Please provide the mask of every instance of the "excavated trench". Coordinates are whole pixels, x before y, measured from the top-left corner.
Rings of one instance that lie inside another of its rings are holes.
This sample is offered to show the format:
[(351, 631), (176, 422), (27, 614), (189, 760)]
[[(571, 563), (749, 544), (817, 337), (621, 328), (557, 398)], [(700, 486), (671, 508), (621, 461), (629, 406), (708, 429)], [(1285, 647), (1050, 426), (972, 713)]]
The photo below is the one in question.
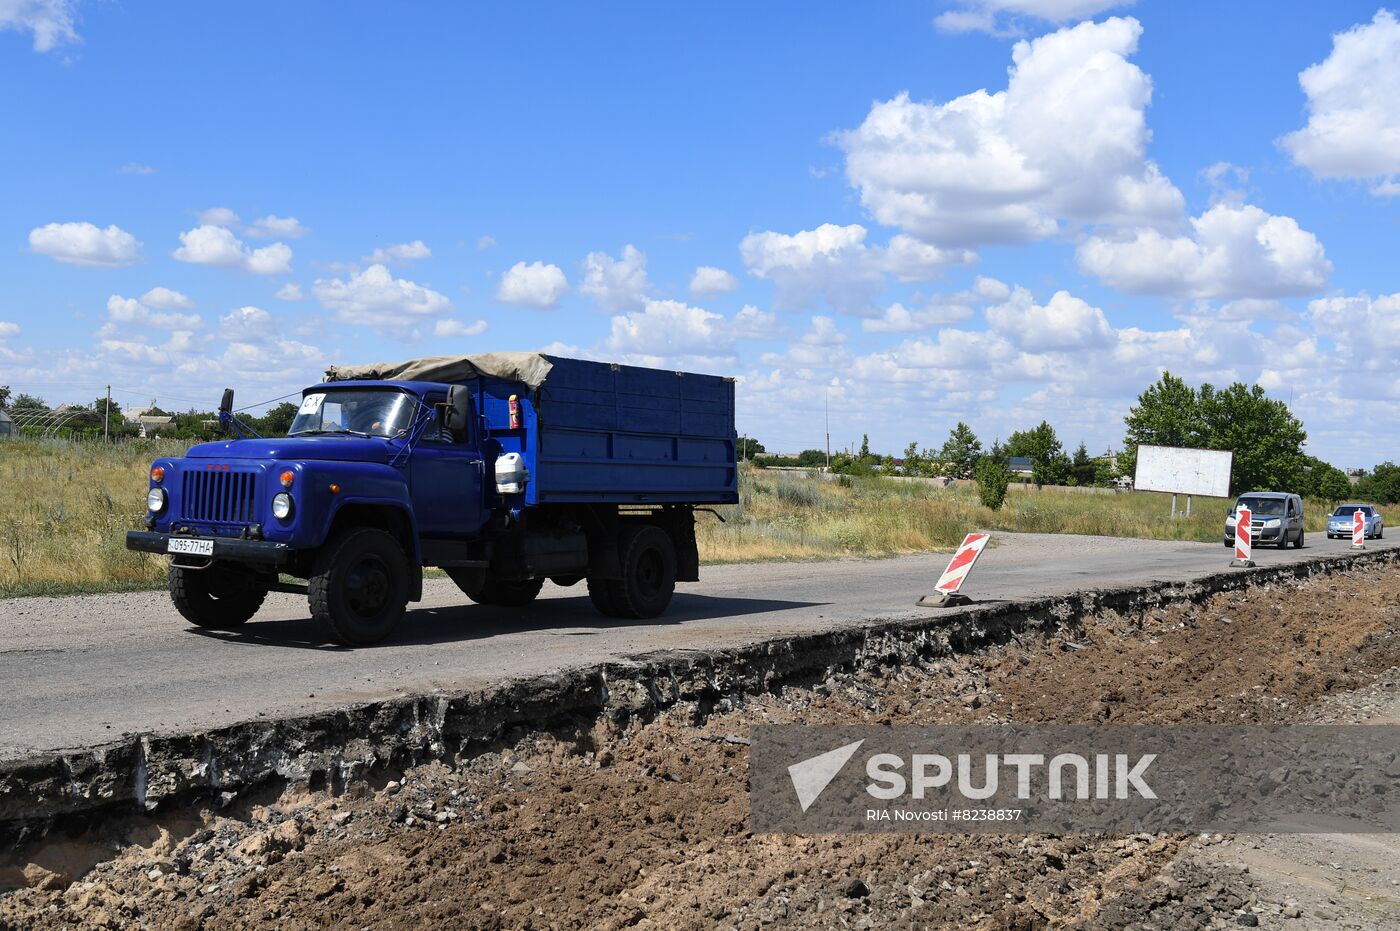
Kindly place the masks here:
[(758, 836), (746, 832), (747, 727), (762, 723), (1279, 723), (1293, 720), (1325, 696), (1366, 685), (1400, 664), (1400, 586), (1391, 552), (1380, 552), (1027, 602), (994, 604), (949, 615), (773, 640), (734, 650), (652, 654), (478, 692), (374, 702), (330, 713), (173, 736), (152, 735), (98, 749), (6, 764), (0, 771), (0, 818), (9, 852), (0, 864), (0, 884), (26, 887), (0, 897), (0, 927), (407, 927), (447, 923), (465, 927), (877, 926), (897, 922), (1014, 928), (1104, 926), (1159, 919), (1164, 927), (1234, 921), (1265, 907), (1245, 876), (1208, 871), (1180, 855), (1193, 841), (1186, 837)]

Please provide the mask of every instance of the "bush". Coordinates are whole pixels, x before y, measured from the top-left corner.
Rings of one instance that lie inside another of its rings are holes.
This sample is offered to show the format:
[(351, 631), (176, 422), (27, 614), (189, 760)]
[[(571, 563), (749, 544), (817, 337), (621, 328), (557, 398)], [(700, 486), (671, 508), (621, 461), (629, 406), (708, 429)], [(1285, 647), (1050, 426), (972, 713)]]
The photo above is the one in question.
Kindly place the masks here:
[(975, 479), (979, 497), (983, 505), (994, 511), (1000, 510), (1005, 500), (1008, 486), (1011, 480), (1011, 474), (1005, 460), (991, 455), (982, 457), (978, 462), (975, 471)]

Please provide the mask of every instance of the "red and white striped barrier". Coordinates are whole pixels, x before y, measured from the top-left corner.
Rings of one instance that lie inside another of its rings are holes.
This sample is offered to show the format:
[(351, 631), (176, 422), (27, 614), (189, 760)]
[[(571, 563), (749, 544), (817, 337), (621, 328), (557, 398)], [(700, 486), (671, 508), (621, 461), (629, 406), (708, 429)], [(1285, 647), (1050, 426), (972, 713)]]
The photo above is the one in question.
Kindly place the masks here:
[(965, 537), (937, 582), (934, 593), (926, 595), (916, 603), (921, 606), (947, 607), (969, 603), (969, 599), (958, 592), (990, 538), (989, 533), (969, 533)]
[(1354, 511), (1353, 517), (1352, 540), (1352, 549), (1365, 549), (1365, 516), (1360, 508)]
[(1247, 506), (1240, 506), (1237, 511), (1237, 519), (1235, 527), (1235, 541), (1234, 558), (1231, 565), (1238, 567), (1252, 567), (1256, 564), (1252, 561), (1252, 512)]

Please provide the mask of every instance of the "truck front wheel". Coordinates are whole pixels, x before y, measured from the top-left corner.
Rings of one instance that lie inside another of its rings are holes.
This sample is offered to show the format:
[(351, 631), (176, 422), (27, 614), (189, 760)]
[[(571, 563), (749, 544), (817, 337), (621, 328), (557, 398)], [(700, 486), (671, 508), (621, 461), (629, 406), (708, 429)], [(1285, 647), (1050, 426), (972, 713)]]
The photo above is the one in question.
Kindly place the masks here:
[(192, 624), (205, 629), (228, 629), (238, 627), (254, 616), (261, 606), (268, 591), (266, 583), (250, 573), (216, 564), (202, 570), (170, 565), (168, 572), (168, 584), (172, 600), (179, 613)]
[(665, 610), (673, 596), (677, 572), (675, 547), (669, 533), (653, 524), (630, 529), (624, 534), (621, 545), (622, 580), (610, 583), (611, 606), (616, 609), (616, 616), (631, 618), (649, 618), (658, 616)]
[(308, 588), (312, 616), (327, 628), (335, 640), (345, 645), (362, 646), (380, 642), (391, 634), (404, 614), (408, 591), (408, 567), (405, 555), (397, 539), (385, 531), (362, 527), (347, 533), (327, 545), (317, 557)]

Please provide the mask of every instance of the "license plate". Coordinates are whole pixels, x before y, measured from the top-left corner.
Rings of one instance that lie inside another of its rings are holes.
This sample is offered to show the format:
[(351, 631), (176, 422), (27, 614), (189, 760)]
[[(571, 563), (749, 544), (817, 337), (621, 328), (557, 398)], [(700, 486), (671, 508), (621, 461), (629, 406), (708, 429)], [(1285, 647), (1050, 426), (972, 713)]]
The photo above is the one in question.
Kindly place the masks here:
[(204, 556), (212, 556), (214, 541), (210, 539), (178, 538), (168, 539), (167, 552), (173, 554), (184, 554)]

